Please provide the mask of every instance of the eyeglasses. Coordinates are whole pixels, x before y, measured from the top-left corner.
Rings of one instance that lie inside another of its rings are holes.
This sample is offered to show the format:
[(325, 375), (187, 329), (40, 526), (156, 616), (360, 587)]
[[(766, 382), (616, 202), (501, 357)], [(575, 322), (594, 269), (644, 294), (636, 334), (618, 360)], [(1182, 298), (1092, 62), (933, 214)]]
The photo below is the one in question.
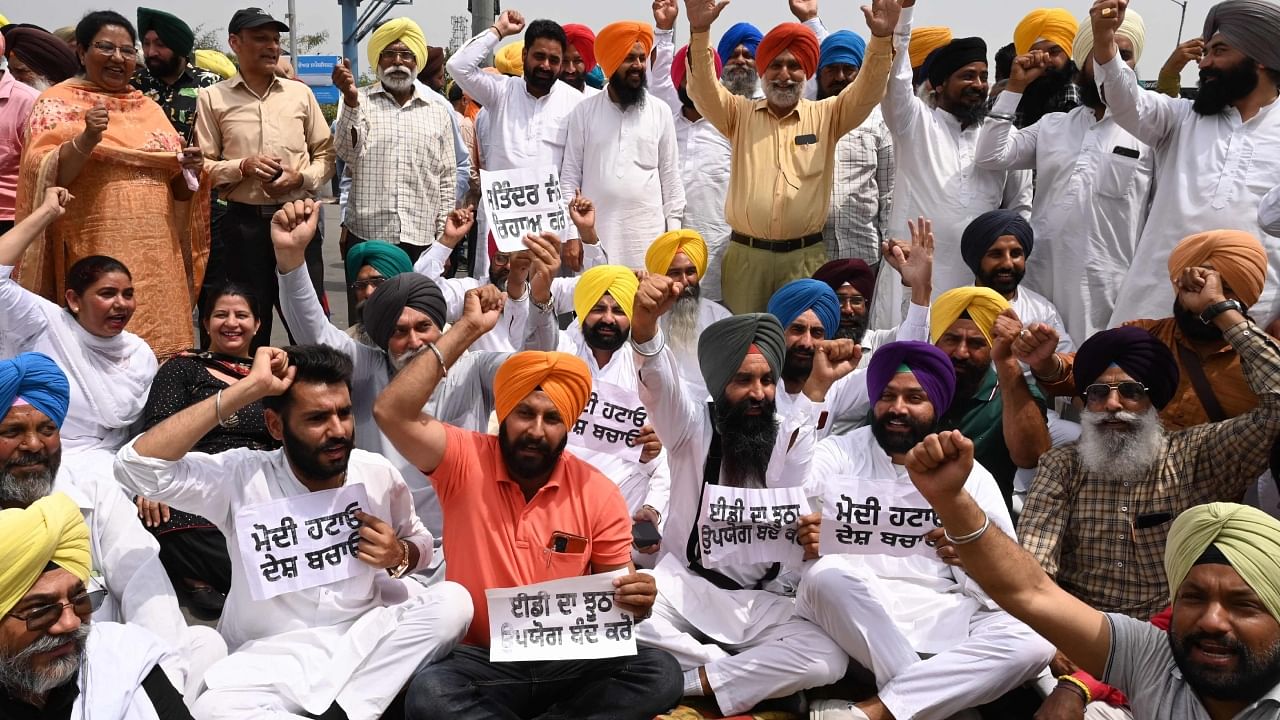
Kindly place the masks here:
[(350, 289), (357, 292), (368, 288), (373, 288), (375, 289), (386, 282), (387, 278), (379, 276), (361, 280), (354, 281), (349, 285)]
[(8, 613), (12, 617), (25, 621), (27, 630), (34, 632), (46, 630), (56, 624), (62, 615), (65, 608), (71, 606), (76, 614), (82, 617), (88, 616), (99, 609), (102, 605), (107, 593), (104, 588), (92, 591), (85, 591), (75, 596), (68, 602), (45, 605), (34, 608), (23, 614), (15, 613)]
[(99, 41), (92, 44), (93, 48), (106, 57), (111, 57), (118, 51), (124, 59), (136, 59), (138, 52), (137, 48), (133, 46), (119, 46), (113, 43), (106, 41)]
[(496, 252), (493, 258), (493, 263), (499, 265), (505, 265), (510, 263), (510, 253)]
[(866, 303), (865, 297), (858, 295), (860, 296), (842, 296), (838, 297), (839, 303), (842, 307), (847, 305), (852, 308), (856, 308), (863, 307)]
[(403, 51), (385, 50), (380, 53), (380, 59), (405, 62), (416, 62), (416, 55), (410, 51)]
[(1117, 383), (1096, 383), (1085, 387), (1084, 398), (1088, 404), (1101, 405), (1108, 400), (1113, 390), (1118, 391), (1120, 396), (1123, 400), (1136, 401), (1146, 400), (1148, 396), (1148, 388), (1141, 383), (1133, 381), (1126, 381)]

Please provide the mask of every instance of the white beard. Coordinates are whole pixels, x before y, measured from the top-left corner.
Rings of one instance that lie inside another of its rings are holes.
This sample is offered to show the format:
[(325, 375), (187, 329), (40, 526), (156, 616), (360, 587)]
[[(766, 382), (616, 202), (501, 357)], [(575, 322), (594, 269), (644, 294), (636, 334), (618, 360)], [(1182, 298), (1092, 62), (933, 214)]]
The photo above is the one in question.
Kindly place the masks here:
[[(1081, 433), (1076, 450), (1082, 466), (1089, 473), (1106, 477), (1134, 478), (1144, 476), (1161, 461), (1163, 431), (1156, 408), (1152, 407), (1142, 414), (1123, 411), (1112, 413), (1083, 410), (1081, 414)], [(1125, 431), (1107, 430), (1100, 427), (1100, 423), (1109, 419), (1121, 420), (1130, 423), (1130, 428)]]
[(672, 308), (663, 318), (663, 330), (673, 348), (680, 352), (696, 352), (699, 333), (700, 307), (700, 301), (698, 297), (682, 297), (678, 299)]
[(763, 88), (766, 99), (772, 104), (782, 108), (794, 108), (798, 103), (801, 96), (803, 85), (798, 83), (794, 83), (786, 87), (779, 87), (771, 83), (766, 83)]
[(414, 75), (406, 69), (400, 66), (394, 66), (384, 70), (379, 70), (378, 77), (384, 88), (392, 92), (405, 92), (412, 89), (414, 81)]

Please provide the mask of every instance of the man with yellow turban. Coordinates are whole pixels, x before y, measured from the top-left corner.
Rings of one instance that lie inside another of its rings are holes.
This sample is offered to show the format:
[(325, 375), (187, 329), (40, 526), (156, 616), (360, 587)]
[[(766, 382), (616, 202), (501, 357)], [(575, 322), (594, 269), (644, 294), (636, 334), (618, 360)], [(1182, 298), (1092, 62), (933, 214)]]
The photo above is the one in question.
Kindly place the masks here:
[(649, 273), (666, 275), (683, 286), (682, 293), (670, 310), (660, 318), (660, 324), (668, 344), (675, 354), (682, 378), (691, 396), (707, 396), (707, 391), (698, 362), (697, 353), (698, 340), (705, 329), (715, 322), (732, 315), (724, 306), (705, 297), (702, 283), (708, 271), (708, 247), (702, 236), (696, 230), (682, 229), (668, 232), (655, 239), (645, 254), (645, 268)]
[(1020, 320), (1004, 297), (990, 288), (967, 286), (945, 292), (933, 302), (930, 315), (930, 340), (951, 358), (957, 377), (955, 399), (948, 411), (940, 417), (939, 427), (958, 429), (973, 439), (981, 463), (996, 479), (1010, 509), (1014, 508), (1014, 478), (1019, 468), (1035, 468), (1040, 457), (1050, 446), (1045, 402), (1039, 390), (1028, 383), (1018, 359), (1013, 355), (1012, 342), (1022, 329)]
[[(1074, 16), (1067, 10), (1060, 8), (1041, 8), (1031, 12), (1020, 21), (1014, 32), (1015, 51), (1020, 58), (1033, 59), (1040, 71), (1023, 90), (1017, 113), (1019, 127), (1029, 126), (1047, 114), (1069, 112), (1080, 105), (1080, 92), (1075, 83), (1080, 61), (1074, 61), (1072, 56), (1078, 25)], [(1026, 61), (1015, 59), (1014, 66)]]
[(631, 341), (640, 383), (640, 395), (669, 454), (672, 476), (671, 513), (663, 532), (666, 552), (654, 572), (662, 589), (654, 620), (639, 626), (636, 636), (643, 645), (677, 651), (684, 671), (684, 695), (708, 697), (725, 717), (742, 713), (769, 699), (773, 709), (798, 713), (800, 690), (832, 683), (846, 672), (849, 657), (818, 626), (794, 616), (794, 600), (776, 580), (784, 565), (732, 562), (706, 567), (700, 538), (711, 529), (698, 521), (711, 501), (707, 485), (761, 488), (800, 484), (796, 463), (806, 463), (814, 447), (816, 430), (830, 386), (852, 370), (852, 357), (823, 352), (822, 372), (814, 371), (786, 417), (776, 414), (776, 395), (786, 354), (783, 328), (774, 314), (740, 314), (709, 325), (699, 340), (698, 357), (709, 396), (688, 394), (658, 321), (678, 300), (682, 284), (664, 275), (648, 275), (637, 291)]
[[(470, 157), (463, 147), (454, 114), (445, 97), (416, 83), (417, 72), (427, 62), (427, 45), (419, 25), (405, 17), (384, 22), (373, 32), (368, 45), (368, 59), (380, 82), (358, 89), (346, 59), (333, 70), (333, 81), (344, 97), (334, 131), (335, 149), (352, 178), (344, 224), (350, 245), (374, 239), (396, 244), (414, 260), (444, 233), (447, 217), (467, 191)], [(399, 161), (406, 156), (418, 159), (411, 163)]]
[(645, 22), (615, 22), (602, 29), (595, 40), (596, 60), (609, 81), (604, 91), (583, 101), (569, 114), (567, 137), (560, 177), (563, 194), (568, 199), (580, 194), (596, 202), (597, 228), (604, 248), (612, 261), (635, 270), (643, 267), (644, 252), (653, 237), (682, 226), (685, 200), (673, 115), (665, 103), (653, 101), (647, 90), (649, 57), (654, 43), (653, 28)]
[(144, 64), (131, 80), (131, 84), (159, 105), (177, 132), (184, 138), (190, 138), (195, 115), (199, 88), (212, 86), (223, 78), (194, 64), (194, 33), (182, 19), (161, 10), (139, 7), (137, 13), (137, 27)]
[[(524, 352), (511, 355), (497, 371), (493, 389), (499, 427), (497, 437), (446, 424), (422, 408), (468, 347), (493, 326), (497, 309), (484, 307), (473, 290), (467, 312), (424, 356), (399, 373), (377, 400), (377, 423), (404, 456), (430, 476), (445, 518), (444, 540), (448, 549), (447, 578), (469, 592), (474, 619), (449, 657), (417, 671), (408, 682), (405, 720), (460, 717), (481, 706), (494, 716), (517, 715), (506, 693), (490, 692), (491, 680), (523, 692), (538, 684), (542, 706), (558, 708), (568, 717), (588, 717), (607, 706), (610, 717), (647, 720), (673, 706), (680, 696), (679, 664), (664, 651), (641, 647), (637, 656), (596, 660), (525, 662), (496, 667), (490, 663), (490, 644), (503, 638), (491, 636), (486, 589), (513, 587), (620, 570), (612, 600), (643, 625), (650, 614), (657, 592), (653, 575), (636, 572), (632, 559), (632, 517), (615, 482), (575, 452), (563, 452), (572, 433), (602, 410), (607, 391), (594, 385), (587, 361), (564, 352)], [(545, 677), (565, 678), (561, 689), (549, 689)]]

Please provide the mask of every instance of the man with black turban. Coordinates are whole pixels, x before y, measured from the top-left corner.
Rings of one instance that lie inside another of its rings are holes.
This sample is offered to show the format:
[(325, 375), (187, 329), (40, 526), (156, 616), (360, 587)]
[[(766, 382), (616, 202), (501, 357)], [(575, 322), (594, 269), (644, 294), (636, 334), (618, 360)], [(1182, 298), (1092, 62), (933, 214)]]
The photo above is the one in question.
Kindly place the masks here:
[(141, 40), (144, 63), (140, 64), (131, 82), (133, 86), (161, 106), (176, 131), (184, 138), (190, 138), (196, 110), (198, 88), (210, 86), (222, 80), (217, 74), (197, 67), (191, 62), (194, 56), (194, 32), (183, 20), (167, 12), (139, 6), (137, 13), (138, 34)]
[[(351, 394), (355, 421), (362, 431), (356, 434), (356, 447), (386, 456), (402, 474), (412, 493), (418, 513), (436, 538), (441, 538), (442, 518), (435, 494), (426, 476), (397, 452), (383, 434), (374, 430), (373, 403), (393, 375), (417, 355), (430, 353), (444, 331), (447, 314), (446, 300), (435, 282), (417, 273), (400, 273), (383, 282), (363, 306), (364, 331), (375, 345), (364, 345), (330, 323), (309, 279), (305, 262), (306, 247), (315, 235), (321, 207), (308, 199), (287, 204), (272, 219), (271, 236), (275, 252), (281, 314), (296, 342), (326, 344), (348, 354), (354, 363)], [(494, 402), (493, 376), (509, 353), (474, 352), (464, 355), (433, 395), (428, 406), (432, 414), (452, 424), (481, 432), (486, 431)], [(554, 350), (556, 330), (553, 312), (530, 312), (528, 336), (522, 322), (516, 336), (529, 338), (525, 348)], [(533, 276), (529, 293), (535, 302), (550, 303), (550, 280), (539, 273)], [(505, 298), (495, 287), (485, 285), (479, 291)], [(510, 304), (525, 304), (528, 300), (509, 300)]]
[(813, 448), (820, 409), (832, 384), (852, 370), (851, 358), (827, 354), (827, 343), (819, 344), (804, 390), (785, 418), (775, 414), (775, 395), (785, 358), (784, 330), (774, 314), (740, 314), (709, 325), (699, 339), (698, 358), (712, 402), (690, 396), (681, 381), (677, 361), (659, 327), (659, 317), (672, 307), (682, 291), (680, 283), (662, 275), (651, 275), (640, 284), (632, 311), (631, 340), (640, 381), (640, 396), (666, 449), (671, 473), (670, 513), (662, 537), (667, 552), (654, 571), (660, 590), (653, 617), (637, 627), (637, 638), (647, 646), (668, 649), (682, 661), (685, 696), (711, 696), (724, 715), (740, 714), (773, 697), (775, 709), (798, 712), (798, 691), (831, 683), (844, 674), (848, 660), (843, 650), (815, 625), (794, 616), (794, 602), (778, 581), (782, 564), (727, 563), (705, 568), (701, 540), (705, 526), (699, 520), (710, 499), (706, 487), (717, 485), (756, 489), (801, 485)]
[(9, 65), (8, 69), (16, 79), (40, 91), (74, 76), (81, 70), (79, 60), (65, 42), (48, 32), (35, 26), (20, 25), (4, 33), (5, 55)]

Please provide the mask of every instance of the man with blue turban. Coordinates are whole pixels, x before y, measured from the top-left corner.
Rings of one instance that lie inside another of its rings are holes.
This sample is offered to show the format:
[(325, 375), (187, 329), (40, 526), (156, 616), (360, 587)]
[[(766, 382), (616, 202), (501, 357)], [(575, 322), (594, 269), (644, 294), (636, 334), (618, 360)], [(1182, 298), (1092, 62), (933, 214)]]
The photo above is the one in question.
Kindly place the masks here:
[[(940, 543), (944, 532), (930, 520), (899, 531), (882, 509), (877, 522), (854, 511), (846, 517), (851, 530), (869, 532), (876, 550), (855, 558), (832, 549), (807, 570), (796, 600), (797, 614), (817, 624), (856, 661), (875, 675), (876, 696), (861, 702), (823, 701), (810, 705), (811, 717), (827, 720), (865, 720), (869, 718), (951, 718), (1005, 693), (1038, 675), (1053, 655), (1053, 647), (1007, 613), (986, 603), (984, 595), (956, 568), (954, 547)], [(809, 468), (805, 495), (822, 497), (837, 507), (850, 498), (876, 498), (882, 508), (915, 507), (928, 514), (929, 506), (914, 491), (904, 463), (910, 450), (936, 430), (955, 400), (956, 378), (949, 356), (925, 342), (892, 342), (878, 349), (869, 364), (865, 383), (874, 402), (873, 425), (820, 441)], [(974, 464), (963, 484), (994, 525), (1011, 534), (1014, 526), (995, 478), (983, 465)], [(885, 545), (884, 535), (899, 532), (923, 538), (908, 559)]]
[(725, 32), (717, 46), (717, 53), (724, 67), (721, 79), (722, 84), (733, 94), (750, 98), (759, 96), (759, 78), (755, 63), (755, 56), (759, 45), (763, 39), (763, 33), (751, 23), (741, 22), (732, 26)]

